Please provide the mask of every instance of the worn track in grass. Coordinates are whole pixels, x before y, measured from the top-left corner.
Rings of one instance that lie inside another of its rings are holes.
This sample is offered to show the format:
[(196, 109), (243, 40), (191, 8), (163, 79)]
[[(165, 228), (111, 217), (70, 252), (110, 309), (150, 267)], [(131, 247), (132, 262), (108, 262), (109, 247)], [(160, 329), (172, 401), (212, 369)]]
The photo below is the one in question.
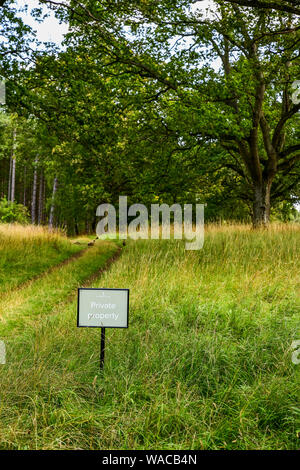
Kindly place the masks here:
[[(42, 272), (30, 278), (23, 282), (22, 282), (13, 288), (13, 292), (15, 292), (23, 289), (30, 285), (32, 283), (48, 275), (52, 272), (72, 262), (83, 255), (89, 248), (87, 247), (80, 251), (73, 254), (67, 258), (60, 262), (46, 269)], [(12, 291), (8, 290), (7, 292), (1, 292), (1, 300), (2, 300), (6, 297), (4, 296), (10, 295)]]
[(71, 259), (66, 260), (58, 266), (52, 268), (35, 280), (31, 280), (16, 291), (10, 292), (1, 298), (0, 305), (0, 334), (6, 336), (5, 331), (22, 325), (38, 315), (45, 315), (50, 313), (57, 305), (61, 305), (70, 301), (70, 297), (75, 295), (75, 290), (80, 286), (87, 286), (113, 263), (121, 255), (121, 249), (116, 243), (110, 242), (98, 242), (94, 247), (84, 251)]

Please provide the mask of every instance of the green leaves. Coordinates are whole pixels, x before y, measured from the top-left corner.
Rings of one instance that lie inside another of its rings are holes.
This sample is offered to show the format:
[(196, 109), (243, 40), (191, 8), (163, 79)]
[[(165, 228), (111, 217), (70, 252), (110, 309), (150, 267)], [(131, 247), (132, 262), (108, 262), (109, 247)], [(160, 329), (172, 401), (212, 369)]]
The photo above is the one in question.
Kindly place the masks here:
[(29, 214), (27, 208), (21, 204), (13, 202), (7, 201), (5, 197), (0, 200), (0, 222), (5, 223), (9, 223), (16, 222), (22, 224), (29, 223)]
[[(287, 94), (292, 82), (298, 78), (297, 47), (299, 32), (296, 28), (296, 18), (273, 10), (244, 9), (235, 2), (215, 1), (213, 8), (206, 12), (202, 4), (192, 4), (187, 0), (153, 2), (145, 0), (116, 2), (83, 0), (54, 8), (56, 15), (70, 26), (63, 51), (48, 50), (46, 54), (34, 53), (35, 63), (20, 70), (10, 66), (9, 106), (35, 122), (34, 139), (50, 179), (58, 173), (64, 189), (59, 190), (62, 215), (76, 213), (79, 203), (92, 209), (102, 200), (116, 201), (121, 193), (135, 199), (151, 202), (154, 196), (170, 201), (183, 200), (205, 190), (208, 198), (223, 195), (252, 203), (254, 185), (263, 180), (272, 180), (274, 198), (288, 198), (295, 187), (299, 166), (296, 153), (291, 155), (294, 175), (290, 174), (281, 158), (289, 148), (294, 148), (299, 137), (299, 123), (296, 113), (291, 113), (291, 96)], [(63, 190), (73, 202), (74, 209), (66, 208)], [(46, 0), (42, 4), (52, 4)]]

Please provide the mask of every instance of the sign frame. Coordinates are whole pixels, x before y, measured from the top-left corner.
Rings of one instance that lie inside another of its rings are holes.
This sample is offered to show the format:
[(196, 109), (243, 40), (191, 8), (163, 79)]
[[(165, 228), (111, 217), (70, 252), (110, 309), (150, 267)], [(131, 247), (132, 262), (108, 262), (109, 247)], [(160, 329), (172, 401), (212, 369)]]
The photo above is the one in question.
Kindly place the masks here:
[[(127, 288), (93, 288), (79, 287), (78, 289), (77, 302), (77, 327), (80, 328), (111, 328), (128, 329), (129, 325), (129, 294), (130, 290)], [(127, 319), (126, 326), (117, 326), (111, 325), (113, 326), (93, 325), (80, 325), (79, 322), (79, 318), (80, 314), (79, 310), (80, 300), (80, 291), (82, 290), (86, 290), (105, 291), (126, 291), (127, 293), (127, 306), (126, 304), (127, 310)]]

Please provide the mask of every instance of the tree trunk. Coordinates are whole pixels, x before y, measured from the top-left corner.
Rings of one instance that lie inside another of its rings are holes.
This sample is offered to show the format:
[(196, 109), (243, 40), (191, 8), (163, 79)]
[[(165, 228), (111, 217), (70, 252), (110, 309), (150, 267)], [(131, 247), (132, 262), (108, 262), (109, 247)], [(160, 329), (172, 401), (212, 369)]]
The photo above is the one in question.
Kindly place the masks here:
[(42, 224), (43, 212), (43, 171), (41, 170), (40, 178), (39, 191), (39, 195), (38, 214), (38, 225), (40, 225)]
[(8, 195), (7, 200), (10, 201), (11, 195), (11, 182), (12, 166), (12, 157), (10, 157), (9, 173), (8, 186)]
[(15, 185), (16, 157), (15, 153), (16, 147), (16, 129), (14, 129), (13, 132), (12, 151), (12, 159), (11, 178), (11, 191), (10, 198), (11, 202), (14, 202), (15, 196)]
[(26, 166), (24, 167), (23, 184), (23, 204), (25, 207), (26, 203)]
[(43, 207), (42, 216), (42, 224), (46, 223), (45, 222), (45, 210), (46, 194), (46, 180), (44, 176), (43, 178), (43, 190), (42, 203)]
[(11, 185), (11, 202), (14, 202), (15, 198), (15, 184), (16, 160), (14, 156), (12, 159), (12, 168)]
[(254, 187), (253, 215), (253, 228), (266, 227), (270, 220), (270, 197), (272, 181), (264, 181), (260, 184), (255, 184)]
[(85, 225), (86, 229), (86, 234), (88, 234), (89, 236), (90, 232), (90, 223), (89, 219), (86, 219)]
[(32, 195), (31, 212), (31, 218), (32, 224), (35, 224), (36, 218), (36, 203), (37, 185), (37, 168), (38, 158), (36, 158), (35, 161), (35, 165), (33, 183)]
[(75, 218), (74, 231), (76, 236), (80, 235), (79, 234), (79, 230), (77, 218)]
[(55, 203), (55, 197), (57, 190), (58, 182), (57, 177), (55, 177), (53, 183), (52, 199), (50, 211), (49, 220), (49, 229), (52, 230), (53, 228), (54, 215)]

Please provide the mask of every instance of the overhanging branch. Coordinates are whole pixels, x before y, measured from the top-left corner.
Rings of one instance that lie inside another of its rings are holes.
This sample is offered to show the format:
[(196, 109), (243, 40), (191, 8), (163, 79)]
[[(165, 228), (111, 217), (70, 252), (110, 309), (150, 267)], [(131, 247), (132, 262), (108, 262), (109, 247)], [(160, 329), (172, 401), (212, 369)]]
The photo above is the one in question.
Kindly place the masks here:
[(294, 1), (295, 0), (290, 0), (286, 2), (279, 0), (278, 2), (274, 1), (254, 0), (223, 0), (229, 3), (238, 5), (251, 8), (257, 8), (267, 10), (274, 10), (283, 12), (292, 13), (300, 16), (300, 9), (298, 0)]

